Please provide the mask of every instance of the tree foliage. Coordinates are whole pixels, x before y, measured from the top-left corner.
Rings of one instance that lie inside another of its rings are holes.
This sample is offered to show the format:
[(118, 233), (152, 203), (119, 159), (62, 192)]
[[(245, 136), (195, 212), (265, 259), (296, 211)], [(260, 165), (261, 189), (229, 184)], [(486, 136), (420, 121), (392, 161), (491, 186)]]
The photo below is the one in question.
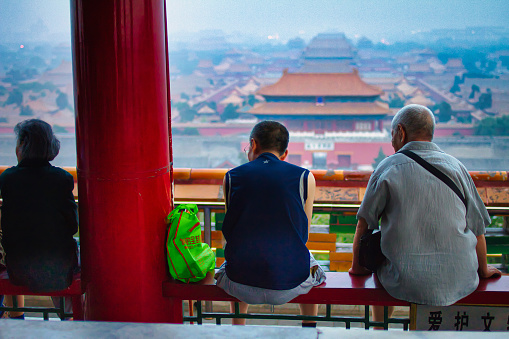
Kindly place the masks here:
[(498, 118), (490, 117), (485, 119), (476, 124), (474, 131), (474, 135), (495, 136), (509, 136), (509, 116), (505, 115), (507, 116), (497, 117)]
[(65, 127), (55, 124), (52, 128), (54, 133), (68, 133), (67, 129)]
[(196, 136), (200, 135), (200, 134), (197, 128), (189, 127), (185, 127), (182, 133), (183, 135), (192, 136)]
[(369, 39), (367, 37), (363, 36), (358, 40), (357, 45), (358, 48), (373, 48), (374, 46), (373, 42)]
[(33, 116), (34, 114), (34, 113), (31, 107), (27, 105), (25, 106), (21, 106), (20, 113), (21, 116)]
[(509, 56), (500, 56), (500, 58), (499, 58), (503, 67), (505, 67), (509, 69)]
[(172, 129), (172, 134), (175, 135), (196, 136), (200, 135), (199, 131), (197, 128), (191, 127), (186, 127), (182, 129)]
[(16, 104), (17, 106), (21, 106), (21, 105), (23, 101), (23, 93), (18, 89), (14, 89), (9, 95), (4, 105)]
[(62, 110), (69, 107), (69, 103), (67, 94), (60, 92), (56, 99), (56, 103), (58, 108), (61, 110)]
[(197, 114), (197, 111), (189, 106), (189, 104), (184, 102), (183, 102), (175, 104), (175, 108), (179, 111), (179, 115), (180, 117), (182, 122), (188, 122), (193, 121)]
[(446, 64), (448, 61), (450, 57), (453, 57), (450, 54), (442, 52), (441, 52), (437, 54), (437, 58), (444, 64)]
[(25, 69), (23, 70), (15, 68), (17, 69), (12, 69), (7, 72), (5, 77), (2, 81), (4, 82), (16, 84), (18, 82), (34, 78), (35, 77), (39, 74), (37, 70), (33, 68)]
[(214, 101), (210, 102), (207, 103), (208, 107), (209, 107), (215, 111), (217, 111), (217, 103)]
[(57, 88), (54, 84), (50, 82), (46, 82), (43, 84), (39, 82), (29, 82), (31, 83), (26, 83), (18, 84), (18, 88), (22, 91), (25, 91), (40, 92), (44, 90), (47, 90), (52, 92), (56, 90)]
[(474, 106), (479, 109), (483, 110), (492, 107), (492, 94), (490, 89), (487, 89), (487, 93), (483, 93), (479, 96), (479, 100), (478, 101)]
[(176, 66), (177, 69), (180, 70), (183, 75), (189, 75), (193, 73), (199, 63), (199, 59), (190, 57), (190, 53), (185, 50), (180, 50), (182, 51), (170, 52), (170, 64)]
[(435, 106), (434, 110), (438, 110), (439, 114), (438, 116), (440, 122), (446, 122), (450, 121), (453, 113), (452, 108), (450, 104), (444, 101), (442, 101), (439, 105)]
[(245, 104), (249, 105), (250, 106), (254, 106), (258, 101), (255, 96), (254, 94), (249, 94), (245, 102)]
[(464, 83), (464, 79), (460, 78), (459, 76), (455, 76), (454, 81), (454, 83), (450, 90), (451, 93), (455, 93), (461, 91), (460, 84)]
[(374, 160), (374, 163), (372, 164), (374, 169), (378, 168), (377, 167), (380, 163), (382, 161), (386, 158), (386, 156), (383, 151), (382, 147), (381, 146), (378, 155)]
[(400, 98), (398, 94), (395, 94), (390, 100), (388, 105), (389, 105), (390, 108), (402, 108), (404, 105), (405, 107), (405, 101), (401, 98)]
[(469, 99), (473, 99), (474, 98), (476, 93), (480, 92), (480, 88), (477, 85), (473, 84), (471, 88), (471, 92), (469, 96)]
[(221, 116), (221, 121), (236, 119), (240, 116), (239, 115), (237, 111), (237, 106), (234, 105), (230, 103), (225, 108)]
[(29, 64), (31, 67), (38, 68), (46, 68), (47, 66), (46, 61), (45, 63), (44, 59), (39, 56), (34, 56), (30, 58)]
[(302, 38), (298, 37), (291, 39), (287, 42), (287, 47), (290, 49), (303, 49), (305, 46), (305, 42)]

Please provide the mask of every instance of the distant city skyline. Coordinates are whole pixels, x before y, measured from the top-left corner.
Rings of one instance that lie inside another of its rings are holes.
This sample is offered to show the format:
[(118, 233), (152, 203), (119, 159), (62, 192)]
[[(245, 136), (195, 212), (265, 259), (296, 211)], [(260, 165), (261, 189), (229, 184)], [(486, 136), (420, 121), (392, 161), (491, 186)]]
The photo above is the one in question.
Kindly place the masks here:
[[(228, 34), (251, 36), (269, 40), (269, 36), (283, 43), (292, 38), (299, 36), (307, 40), (321, 32), (343, 32), (350, 38), (365, 36), (375, 41), (386, 40), (390, 42), (408, 37), (414, 32), (445, 28), (456, 29), (477, 26), (499, 26), (508, 28), (509, 1), (505, 0), (450, 0), (446, 1), (436, 0), (417, 1), (409, 0), (320, 0), (311, 2), (302, 0), (268, 0), (248, 1), (226, 0), (167, 0), (168, 14), (168, 26), (171, 39), (177, 39), (182, 32), (197, 32), (203, 30), (221, 30)], [(69, 0), (0, 0), (0, 42), (16, 42), (20, 39), (30, 37), (35, 41), (70, 40), (70, 11)]]

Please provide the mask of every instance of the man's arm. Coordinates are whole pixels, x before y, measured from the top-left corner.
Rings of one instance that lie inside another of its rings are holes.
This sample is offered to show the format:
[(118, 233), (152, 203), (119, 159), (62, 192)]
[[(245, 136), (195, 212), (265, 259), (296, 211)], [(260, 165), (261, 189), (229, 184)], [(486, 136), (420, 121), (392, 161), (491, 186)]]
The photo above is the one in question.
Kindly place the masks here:
[(308, 184), (307, 197), (304, 208), (305, 212), (305, 213), (308, 219), (308, 234), (310, 231), (310, 227), (312, 219), (313, 206), (314, 200), (315, 195), (316, 183), (314, 176), (310, 171), (309, 173), (307, 186)]
[(349, 273), (353, 275), (365, 275), (373, 273), (365, 268), (359, 265), (359, 256), (360, 240), (362, 236), (367, 232), (368, 228), (368, 224), (364, 218), (359, 218), (356, 228), (353, 243), (353, 253), (352, 266), (349, 270)]
[(477, 240), (476, 251), (478, 262), (478, 273), (481, 278), (486, 278), (497, 277), (501, 275), (501, 272), (493, 266), (487, 264), (487, 249), (486, 242), (484, 234), (477, 236)]

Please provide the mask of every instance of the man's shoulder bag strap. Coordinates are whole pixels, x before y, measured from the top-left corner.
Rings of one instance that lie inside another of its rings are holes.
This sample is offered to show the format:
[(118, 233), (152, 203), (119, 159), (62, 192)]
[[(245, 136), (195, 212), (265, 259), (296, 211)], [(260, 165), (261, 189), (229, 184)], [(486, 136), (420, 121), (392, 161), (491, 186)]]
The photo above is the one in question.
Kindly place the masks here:
[(468, 206), (465, 199), (461, 192), (455, 183), (446, 175), (438, 169), (429, 163), (413, 152), (408, 150), (402, 150), (396, 153), (401, 153), (407, 156), (412, 159), (435, 176), (442, 181), (454, 191), (454, 192), (460, 199), (466, 207)]

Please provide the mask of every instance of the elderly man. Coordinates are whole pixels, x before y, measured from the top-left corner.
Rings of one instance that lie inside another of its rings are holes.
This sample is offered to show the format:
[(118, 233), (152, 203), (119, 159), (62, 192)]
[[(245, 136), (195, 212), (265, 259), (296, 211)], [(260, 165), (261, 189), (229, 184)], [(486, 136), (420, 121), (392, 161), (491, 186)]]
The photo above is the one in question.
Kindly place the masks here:
[[(225, 262), (216, 275), (217, 285), (241, 301), (240, 312), (247, 312), (248, 304), (283, 304), (308, 291), (325, 280), (325, 274), (306, 247), (313, 206), (315, 187), (315, 181), (311, 172), (303, 168), (285, 162), (288, 152), (289, 133), (283, 125), (274, 121), (264, 121), (257, 124), (251, 132), (248, 156), (249, 162), (229, 171), (224, 178), (224, 185), (226, 212), (222, 230), (227, 243), (225, 249)], [(317, 305), (301, 305), (301, 310), (304, 315), (317, 315)], [(234, 324), (245, 324), (245, 319), (234, 319)], [(302, 326), (314, 326), (315, 322), (305, 321)]]
[[(364, 198), (357, 215), (358, 222), (354, 242), (351, 274), (367, 274), (371, 273), (359, 265), (359, 239), (368, 229), (377, 229), (381, 218), (381, 249), (387, 260), (378, 268), (377, 275), (382, 285), (393, 297), (414, 303), (441, 306), (450, 305), (473, 292), (478, 286), (479, 279), (501, 274), (496, 268), (487, 265), (486, 253), (485, 228), (491, 221), (486, 209), (466, 168), (456, 159), (440, 150), (432, 141), (435, 124), (433, 113), (427, 108), (419, 105), (407, 105), (396, 114), (392, 122), (392, 144), (395, 151), (410, 150), (450, 178), (458, 188), (466, 203), (447, 185), (411, 158), (401, 153), (397, 153), (383, 160), (371, 176)], [(380, 320), (380, 309), (374, 313), (376, 322)]]

